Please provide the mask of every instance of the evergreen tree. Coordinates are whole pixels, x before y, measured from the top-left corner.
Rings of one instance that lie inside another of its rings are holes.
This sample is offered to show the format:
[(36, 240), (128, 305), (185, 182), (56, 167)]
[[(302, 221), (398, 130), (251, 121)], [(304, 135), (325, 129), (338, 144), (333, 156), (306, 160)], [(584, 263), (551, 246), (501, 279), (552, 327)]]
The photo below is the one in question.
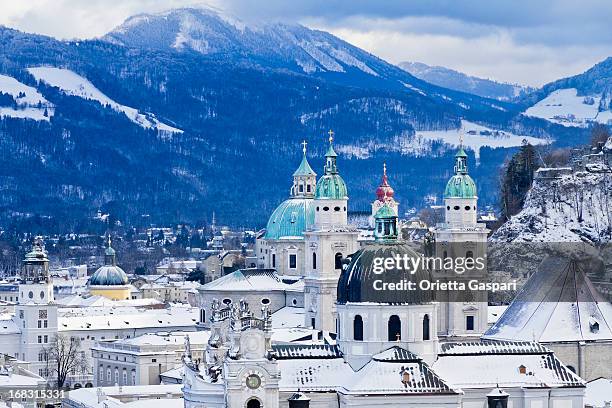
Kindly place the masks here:
[(502, 215), (506, 220), (517, 213), (522, 209), (526, 195), (532, 184), (535, 171), (538, 167), (536, 161), (536, 153), (535, 149), (531, 144), (524, 142), (519, 151), (511, 159), (506, 165), (502, 175), (501, 192), (501, 199)]

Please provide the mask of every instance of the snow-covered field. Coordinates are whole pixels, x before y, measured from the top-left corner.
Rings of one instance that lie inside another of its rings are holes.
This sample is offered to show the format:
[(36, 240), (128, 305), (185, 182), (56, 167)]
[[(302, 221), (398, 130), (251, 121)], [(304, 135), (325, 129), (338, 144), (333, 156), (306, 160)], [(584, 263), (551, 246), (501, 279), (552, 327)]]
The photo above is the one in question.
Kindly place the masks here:
[(70, 70), (66, 69), (51, 67), (32, 67), (27, 70), (38, 80), (59, 88), (66, 94), (77, 96), (86, 99), (97, 101), (104, 106), (108, 105), (114, 110), (118, 112), (122, 112), (133, 122), (144, 128), (155, 128), (159, 131), (171, 133), (182, 133), (183, 131), (163, 123), (156, 119), (154, 115), (149, 113), (144, 114), (140, 113), (134, 108), (120, 104), (107, 96), (93, 85), (90, 81)]
[(479, 158), (479, 154), (480, 148), (485, 146), (494, 147), (509, 147), (520, 146), (524, 139), (533, 145), (549, 144), (551, 140), (519, 135), (503, 131), (494, 130), (462, 119), (461, 128), (448, 130), (422, 131), (416, 131), (416, 141), (408, 145), (408, 149), (413, 148), (420, 150), (424, 142), (429, 141), (440, 141), (452, 146), (459, 146), (460, 142), (460, 138), (463, 133), (463, 145), (468, 148), (472, 149), (475, 153), (476, 158)]
[[(0, 74), (0, 92), (10, 94), (15, 100), (17, 104), (17, 108), (11, 107), (0, 107), (0, 117), (5, 117), (26, 118), (37, 120), (44, 120), (48, 121), (54, 112), (53, 105), (46, 100), (36, 89), (23, 83), (12, 77)], [(47, 116), (43, 113), (47, 110)]]
[(605, 124), (612, 120), (612, 111), (608, 110), (600, 112), (599, 107), (601, 99), (601, 95), (587, 96), (578, 96), (576, 88), (570, 88), (566, 89), (560, 89), (551, 93), (545, 98), (526, 110), (524, 114), (528, 116), (542, 118), (552, 122), (567, 126), (585, 127), (590, 122), (597, 122)]

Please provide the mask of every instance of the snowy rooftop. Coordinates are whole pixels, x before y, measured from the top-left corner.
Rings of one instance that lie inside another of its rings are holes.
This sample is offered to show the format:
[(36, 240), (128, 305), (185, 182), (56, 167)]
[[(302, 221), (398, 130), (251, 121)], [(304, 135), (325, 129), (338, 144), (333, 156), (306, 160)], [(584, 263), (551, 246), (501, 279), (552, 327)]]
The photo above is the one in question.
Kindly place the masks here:
[[(69, 399), (74, 403), (78, 403), (81, 407), (102, 408), (113, 408), (117, 407), (128, 408), (142, 408), (154, 406), (163, 406), (166, 408), (182, 408), (184, 404), (182, 397), (182, 384), (163, 384), (161, 385), (148, 385), (116, 387), (84, 388), (69, 391)], [(101, 390), (105, 399), (99, 403), (98, 390)], [(123, 400), (136, 400), (132, 402), (120, 402)]]
[(172, 307), (165, 309), (153, 309), (149, 310), (124, 307), (126, 308), (83, 308), (63, 310), (58, 319), (58, 323), (59, 331), (80, 330), (108, 330), (146, 328), (160, 328), (164, 327), (173, 328), (179, 327), (186, 328), (195, 327), (199, 314), (198, 308)]
[(202, 286), (201, 291), (303, 291), (303, 280), (292, 284), (288, 284), (283, 282), (273, 269), (243, 269), (224, 276)]
[(532, 342), (489, 341), (483, 341), (481, 342), (442, 343), (440, 347), (440, 351), (439, 355), (490, 355), (527, 354), (537, 354), (550, 353), (550, 350), (538, 343)]
[(582, 269), (575, 262), (566, 262), (562, 267), (541, 269), (530, 278), (508, 308), (495, 324), (485, 334), (482, 338), (497, 340), (553, 342), (565, 341), (612, 340), (612, 305), (602, 299)]
[(540, 387), (544, 388), (553, 387), (581, 387), (585, 384), (580, 378), (566, 367), (551, 353), (542, 353), (540, 354), (480, 354), (476, 356), (472, 354), (456, 354), (440, 355), (437, 361), (433, 364), (433, 368), (436, 373), (449, 382), (453, 387), (462, 388), (491, 388), (497, 386), (504, 388), (521, 387)]
[(591, 406), (594, 408), (601, 408), (605, 407), (605, 402), (612, 402), (612, 380), (604, 378), (600, 378), (595, 380), (594, 380), (587, 383), (584, 402), (586, 406)]
[(89, 296), (91, 297), (85, 297), (78, 295), (75, 295), (57, 300), (56, 303), (61, 307), (133, 307), (157, 305), (164, 303), (155, 299), (141, 299), (119, 300), (115, 301), (99, 295)]

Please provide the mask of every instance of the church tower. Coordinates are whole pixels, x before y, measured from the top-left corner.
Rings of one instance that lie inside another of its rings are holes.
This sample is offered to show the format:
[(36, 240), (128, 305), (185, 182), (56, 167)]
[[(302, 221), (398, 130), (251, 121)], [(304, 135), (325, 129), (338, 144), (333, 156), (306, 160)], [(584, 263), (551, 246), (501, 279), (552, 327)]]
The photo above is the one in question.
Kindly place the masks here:
[(57, 306), (54, 301), (53, 287), (49, 274), (49, 263), (41, 237), (36, 237), (33, 243), (32, 249), (25, 257), (19, 285), (19, 302), (15, 309), (16, 315), (16, 321), (22, 333), (20, 347), (20, 359), (30, 362), (30, 370), (46, 378), (49, 374), (43, 351), (49, 348), (53, 337), (58, 330)]
[(329, 146), (325, 156), (326, 160), (323, 176), (319, 179), (316, 185), (314, 203), (315, 211), (314, 224), (304, 234), (306, 244), (305, 311), (305, 325), (320, 330), (336, 332), (335, 306), (337, 283), (343, 264), (343, 259), (358, 249), (358, 232), (356, 228), (348, 224), (348, 194), (346, 185), (339, 173), (337, 163), (337, 155), (333, 147), (333, 131), (329, 130)]
[(395, 215), (399, 217), (398, 208), (398, 202), (394, 198), (394, 191), (388, 182), (386, 162), (383, 166), (383, 176), (381, 182), (376, 191), (376, 199), (372, 202), (371, 207), (372, 210), (371, 215), (369, 218), (369, 222), (370, 228), (375, 228), (375, 216), (379, 209), (385, 205), (385, 204), (394, 211)]
[[(449, 180), (444, 192), (445, 222), (434, 229), (435, 251), (436, 257), (445, 258), (486, 259), (486, 246), (488, 230), (484, 224), (477, 222), (477, 191), (475, 183), (468, 173), (467, 155), (461, 146), (455, 157), (454, 175)], [(439, 314), (439, 336), (450, 337), (458, 336), (479, 337), (487, 330), (487, 298), (481, 293), (473, 293), (473, 298), (466, 298), (465, 293), (459, 294), (455, 291), (440, 301)], [(467, 280), (478, 277), (486, 279), (487, 270), (481, 270), (462, 275), (453, 274), (450, 279), (457, 280)]]

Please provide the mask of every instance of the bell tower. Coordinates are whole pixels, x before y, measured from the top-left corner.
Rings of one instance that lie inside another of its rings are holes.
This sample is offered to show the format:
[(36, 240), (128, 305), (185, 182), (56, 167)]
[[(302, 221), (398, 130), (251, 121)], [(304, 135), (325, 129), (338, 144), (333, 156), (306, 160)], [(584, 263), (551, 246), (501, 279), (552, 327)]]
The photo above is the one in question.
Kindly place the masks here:
[(305, 273), (305, 326), (327, 331), (337, 332), (335, 305), (338, 279), (343, 266), (343, 260), (358, 249), (358, 232), (356, 228), (348, 224), (348, 193), (346, 185), (338, 170), (337, 155), (333, 147), (334, 133), (331, 129), (329, 133), (329, 145), (326, 155), (326, 162), (323, 175), (317, 182), (314, 201), (315, 213), (315, 223), (304, 233), (305, 241)]
[[(444, 192), (445, 214), (445, 223), (437, 225), (434, 231), (434, 245), (436, 257), (471, 260), (472, 263), (478, 258), (485, 260), (485, 269), (472, 271), (468, 274), (460, 275), (453, 273), (450, 278), (457, 281), (466, 280), (478, 277), (486, 279), (486, 250), (487, 236), (489, 231), (484, 224), (477, 222), (477, 189), (475, 183), (468, 173), (467, 154), (461, 146), (455, 157), (454, 175), (449, 180)], [(438, 318), (439, 324), (439, 336), (444, 337), (480, 337), (487, 329), (487, 313), (488, 305), (486, 297), (481, 293), (472, 293), (468, 300), (467, 292), (459, 294), (455, 291), (447, 293), (447, 297), (441, 299)]]
[(31, 370), (46, 378), (49, 374), (43, 353), (58, 331), (57, 306), (54, 301), (53, 286), (49, 276), (49, 263), (42, 239), (38, 236), (33, 243), (32, 250), (25, 255), (19, 285), (19, 301), (15, 309), (17, 323), (22, 332), (19, 358), (30, 363)]

